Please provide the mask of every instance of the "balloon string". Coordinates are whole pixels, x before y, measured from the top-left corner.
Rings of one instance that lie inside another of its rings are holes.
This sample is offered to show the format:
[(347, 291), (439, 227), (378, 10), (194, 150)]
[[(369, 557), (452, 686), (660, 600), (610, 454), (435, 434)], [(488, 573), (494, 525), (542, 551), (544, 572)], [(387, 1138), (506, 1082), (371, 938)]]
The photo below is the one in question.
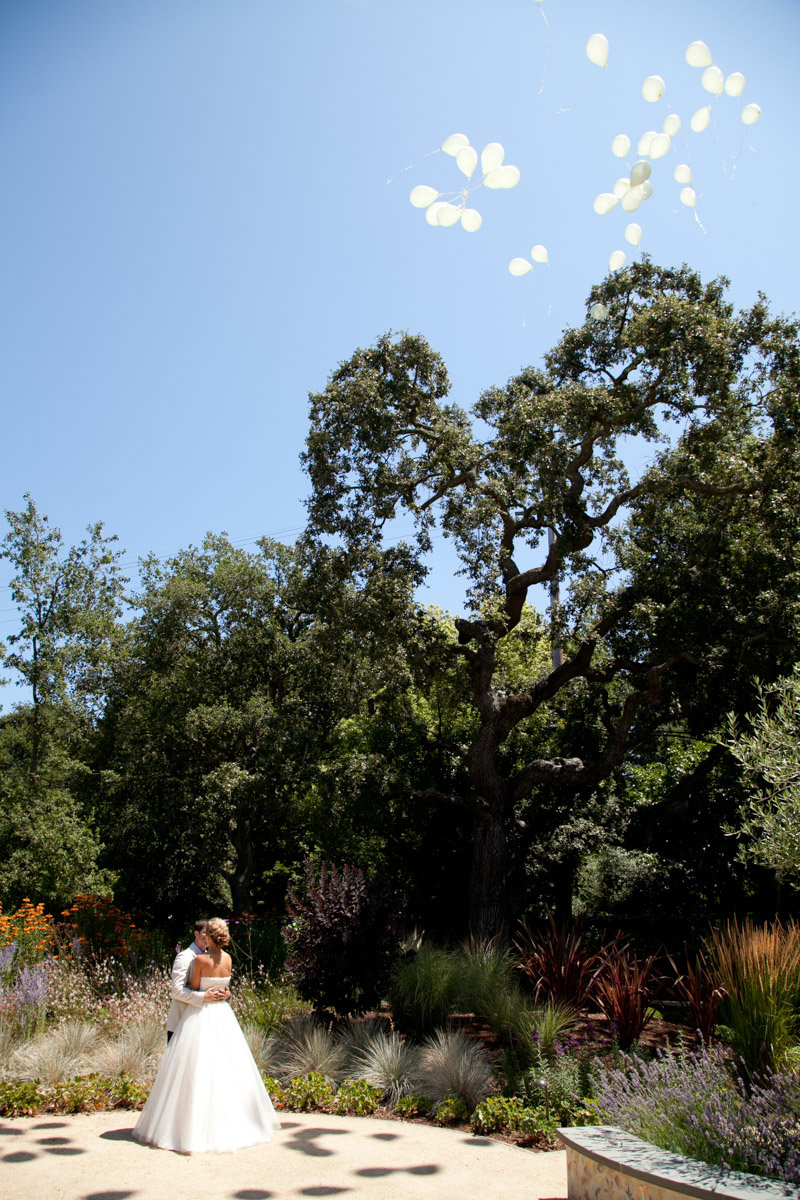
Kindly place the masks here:
[(385, 181), (387, 185), (391, 184), (394, 180), (398, 178), (403, 174), (419, 165), (419, 163), (424, 161), (430, 157), (441, 152), (440, 148), (436, 148), (402, 169)]
[(551, 50), (552, 40), (549, 23), (542, 3), (537, 4), (547, 32), (547, 40), (541, 77), (537, 92), (537, 96), (543, 94), (548, 69)]

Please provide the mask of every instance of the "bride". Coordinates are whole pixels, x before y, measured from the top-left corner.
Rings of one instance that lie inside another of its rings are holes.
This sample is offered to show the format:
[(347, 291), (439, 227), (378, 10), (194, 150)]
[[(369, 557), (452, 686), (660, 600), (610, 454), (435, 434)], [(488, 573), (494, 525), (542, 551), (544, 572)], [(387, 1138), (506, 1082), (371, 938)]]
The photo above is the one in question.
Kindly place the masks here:
[[(227, 1002), (187, 1007), (163, 1057), (151, 1092), (132, 1134), (136, 1141), (188, 1154), (229, 1151), (270, 1140), (280, 1124), (238, 1022)], [(224, 948), (231, 942), (226, 923), (217, 917), (207, 922), (208, 950), (194, 958), (188, 984), (194, 991), (226, 986), (231, 976), (231, 958)]]

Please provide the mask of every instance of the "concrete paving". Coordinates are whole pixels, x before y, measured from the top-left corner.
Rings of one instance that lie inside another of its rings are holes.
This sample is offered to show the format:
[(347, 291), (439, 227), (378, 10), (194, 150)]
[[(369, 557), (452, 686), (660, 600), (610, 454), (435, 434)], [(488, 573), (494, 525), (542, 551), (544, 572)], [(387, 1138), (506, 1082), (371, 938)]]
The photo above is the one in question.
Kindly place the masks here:
[(271, 1143), (228, 1154), (183, 1155), (141, 1146), (130, 1139), (137, 1114), (118, 1110), (87, 1115), (0, 1119), (0, 1200), (194, 1200), (281, 1200), (299, 1197), (341, 1197), (345, 1200), (417, 1200), (434, 1197), (438, 1200), (567, 1200), (565, 1151), (535, 1152), (461, 1131), (393, 1120), (337, 1117), (324, 1114), (280, 1113), (282, 1127)]

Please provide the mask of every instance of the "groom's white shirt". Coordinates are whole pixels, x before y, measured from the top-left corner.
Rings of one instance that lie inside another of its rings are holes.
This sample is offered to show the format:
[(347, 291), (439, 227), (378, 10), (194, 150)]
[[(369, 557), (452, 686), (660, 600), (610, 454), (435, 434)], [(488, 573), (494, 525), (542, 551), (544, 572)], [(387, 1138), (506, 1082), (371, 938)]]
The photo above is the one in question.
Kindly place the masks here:
[(200, 991), (194, 991), (186, 985), (194, 958), (202, 952), (194, 941), (189, 947), (179, 952), (173, 963), (171, 975), (171, 1003), (167, 1018), (167, 1032), (174, 1032), (184, 1013), (187, 1005), (201, 1007), (204, 1002), (204, 993)]

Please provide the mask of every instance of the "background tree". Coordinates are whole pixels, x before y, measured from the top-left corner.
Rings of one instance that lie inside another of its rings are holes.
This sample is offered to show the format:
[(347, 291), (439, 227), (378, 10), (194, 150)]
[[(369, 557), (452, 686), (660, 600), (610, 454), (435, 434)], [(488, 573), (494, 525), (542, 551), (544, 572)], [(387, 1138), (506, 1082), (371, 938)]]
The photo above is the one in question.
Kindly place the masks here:
[(24, 895), (35, 894), (50, 905), (65, 902), (81, 890), (107, 889), (113, 875), (96, 867), (100, 846), (96, 835), (88, 787), (90, 743), (102, 702), (119, 651), (125, 579), (121, 575), (114, 538), (105, 537), (101, 523), (89, 527), (87, 537), (77, 547), (65, 548), (62, 536), (28, 495), (25, 509), (6, 513), (9, 529), (0, 551), (14, 569), (10, 589), (20, 617), (19, 630), (7, 637), (3, 661), (28, 691), (28, 700), (0, 721), (0, 791), (3, 800), (0, 822), (0, 897), (14, 904)]
[[(324, 391), (311, 397), (311, 426), (304, 461), (311, 480), (310, 531), (318, 538), (340, 537), (353, 561), (380, 546), (387, 521), (404, 512), (415, 520), (414, 551), (421, 566), (435, 525), (454, 541), (470, 584), (468, 614), (457, 619), (458, 647), (477, 726), (461, 750), (468, 770), (472, 829), (470, 921), (476, 932), (495, 933), (508, 918), (509, 836), (523, 804), (535, 829), (542, 798), (559, 792), (568, 811), (587, 801), (631, 754), (685, 714), (696, 734), (738, 695), (758, 663), (785, 667), (797, 654), (797, 618), (795, 540), (783, 559), (778, 519), (796, 497), (797, 462), (798, 348), (795, 325), (769, 317), (764, 302), (738, 315), (724, 299), (724, 280), (706, 286), (693, 271), (658, 269), (646, 261), (607, 278), (586, 303), (604, 302), (611, 316), (568, 331), (543, 364), (482, 395), (469, 416), (446, 399), (449, 384), (443, 363), (419, 336), (384, 337), (337, 368)], [(551, 616), (551, 637), (562, 649), (562, 662), (544, 669), (536, 661), (523, 685), (506, 692), (498, 683), (498, 650), (520, 623), (531, 589), (559, 580), (563, 602)], [(509, 738), (566, 694), (581, 696), (597, 716), (590, 738), (563, 754), (531, 744), (524, 764), (508, 755)], [(659, 448), (649, 466), (632, 482), (621, 457), (633, 441)]]

